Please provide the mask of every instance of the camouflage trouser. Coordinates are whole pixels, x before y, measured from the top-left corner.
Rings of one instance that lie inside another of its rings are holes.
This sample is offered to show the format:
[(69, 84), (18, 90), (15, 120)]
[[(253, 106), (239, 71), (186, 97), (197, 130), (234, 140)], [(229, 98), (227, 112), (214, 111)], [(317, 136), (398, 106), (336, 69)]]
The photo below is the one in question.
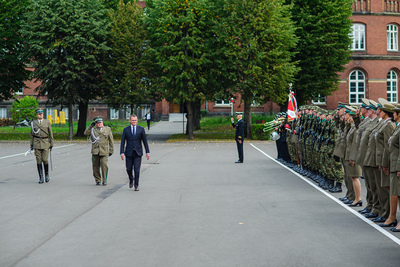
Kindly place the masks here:
[(289, 141), (288, 144), (289, 154), (292, 162), (297, 162), (296, 146), (295, 146), (296, 144), (291, 141)]
[(336, 182), (343, 183), (344, 175), (343, 169), (343, 165), (342, 165), (341, 161), (336, 161), (333, 156), (332, 156), (330, 160), (332, 168), (333, 177)]

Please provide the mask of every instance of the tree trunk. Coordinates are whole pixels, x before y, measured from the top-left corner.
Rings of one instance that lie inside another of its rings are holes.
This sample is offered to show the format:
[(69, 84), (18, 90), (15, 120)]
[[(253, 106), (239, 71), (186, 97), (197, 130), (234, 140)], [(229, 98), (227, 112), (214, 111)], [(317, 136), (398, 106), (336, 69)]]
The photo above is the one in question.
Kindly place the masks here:
[(72, 109), (72, 102), (70, 102), (68, 106), (69, 118), (68, 120), (69, 128), (68, 140), (73, 140), (73, 126)]
[[(86, 124), (88, 111), (88, 106), (89, 102), (87, 101), (80, 101), (79, 104), (79, 114), (78, 127), (77, 132), (75, 136), (79, 137), (83, 137), (84, 136), (84, 132), (86, 128)], [(71, 114), (72, 116), (72, 113)]]
[(246, 138), (248, 139), (252, 139), (251, 124), (252, 124), (251, 119), (251, 105), (252, 101), (248, 100), (244, 100), (244, 113), (243, 120), (244, 118), (246, 128), (245, 129), (245, 133), (247, 133)]
[(200, 131), (201, 129), (200, 125), (201, 115), (201, 102), (195, 102), (193, 106), (194, 118), (194, 128), (196, 131)]
[(187, 101), (189, 102), (186, 102), (187, 110), (187, 130), (188, 140), (194, 140), (193, 127), (193, 105), (191, 101)]

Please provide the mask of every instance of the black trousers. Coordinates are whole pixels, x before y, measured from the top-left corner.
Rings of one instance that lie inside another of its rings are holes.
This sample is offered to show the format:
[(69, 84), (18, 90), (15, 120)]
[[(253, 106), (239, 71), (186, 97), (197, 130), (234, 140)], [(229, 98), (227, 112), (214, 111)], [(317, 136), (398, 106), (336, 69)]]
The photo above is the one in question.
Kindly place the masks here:
[(243, 140), (240, 144), (237, 139), (236, 141), (238, 153), (238, 157), (240, 162), (243, 162), (244, 158), (243, 153)]
[(150, 128), (150, 124), (151, 120), (147, 120), (148, 131)]
[[(142, 157), (137, 155), (136, 151), (133, 151), (133, 152), (132, 156), (126, 156), (126, 169), (129, 179), (130, 180), (134, 179), (134, 186), (137, 187), (138, 187), (139, 183), (139, 179), (141, 163)], [(134, 177), (132, 172), (132, 171), (134, 172)]]

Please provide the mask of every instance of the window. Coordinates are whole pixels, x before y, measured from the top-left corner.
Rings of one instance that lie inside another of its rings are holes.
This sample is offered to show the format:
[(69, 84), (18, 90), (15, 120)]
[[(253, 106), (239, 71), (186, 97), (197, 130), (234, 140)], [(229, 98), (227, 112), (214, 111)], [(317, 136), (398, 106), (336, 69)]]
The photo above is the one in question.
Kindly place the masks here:
[(7, 108), (0, 108), (0, 118), (7, 118)]
[(54, 120), (54, 116), (53, 112), (54, 108), (46, 108), (46, 116), (51, 115), (52, 120)]
[(398, 51), (398, 28), (396, 25), (390, 24), (388, 25), (387, 26), (387, 50), (390, 51)]
[(318, 94), (318, 98), (313, 100), (312, 103), (315, 104), (326, 104), (326, 97), (324, 96), (320, 96), (322, 95)]
[(118, 110), (111, 108), (110, 109), (110, 118), (111, 120), (115, 119), (119, 119), (119, 110)]
[(351, 47), (352, 50), (365, 50), (365, 25), (363, 24), (353, 24), (352, 26), (352, 30), (351, 37), (353, 40)]
[(362, 98), (365, 98), (365, 76), (363, 72), (358, 70), (354, 70), (356, 71), (351, 72), (349, 79), (350, 80), (349, 89), (349, 100), (350, 104), (360, 104)]
[(14, 95), (22, 95), (23, 93), (23, 87), (18, 91), (14, 91)]
[(216, 99), (215, 104), (216, 105), (230, 105), (230, 101), (227, 99)]
[(394, 71), (389, 71), (387, 75), (387, 99), (388, 101), (393, 103), (397, 103), (397, 96), (398, 92), (397, 87), (397, 73)]

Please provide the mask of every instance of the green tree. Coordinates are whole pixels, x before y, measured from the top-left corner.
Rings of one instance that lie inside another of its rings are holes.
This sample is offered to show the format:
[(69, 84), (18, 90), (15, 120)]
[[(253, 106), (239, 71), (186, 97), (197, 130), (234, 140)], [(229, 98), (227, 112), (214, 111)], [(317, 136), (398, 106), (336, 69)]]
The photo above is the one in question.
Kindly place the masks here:
[(345, 64), (349, 62), (350, 58), (350, 49), (351, 39), (349, 35), (351, 31), (352, 0), (325, 1), (321, 0), (310, 1), (304, 0), (293, 0), (292, 15), (297, 27), (296, 34), (300, 40), (295, 50), (296, 53), (295, 60), (299, 62), (298, 66), (302, 69), (296, 74), (293, 86), (299, 105), (322, 96), (327, 96), (338, 89), (339, 73), (345, 70)]
[[(21, 33), (29, 44), (26, 51), (27, 55), (31, 58), (35, 65), (33, 77), (42, 82), (38, 89), (40, 95), (46, 95), (49, 100), (68, 106), (70, 115), (69, 124), (69, 140), (73, 140), (72, 106), (78, 103), (83, 105), (83, 112), (86, 112), (89, 100), (97, 98), (99, 94), (102, 70), (102, 61), (110, 48), (106, 45), (109, 25), (106, 16), (106, 11), (101, 0), (81, 0), (71, 1), (49, 0), (32, 0), (32, 11), (27, 13), (23, 22)], [(79, 125), (86, 125), (86, 116), (80, 118)]]
[(29, 0), (0, 0), (0, 78), (0, 102), (11, 98), (14, 92), (18, 92), (24, 87), (24, 83), (28, 78), (29, 74), (25, 67), (25, 58), (22, 53), (24, 48), (24, 39), (18, 32), (20, 28), (21, 20), (22, 16), (27, 12), (29, 4)]
[(26, 118), (27, 117), (31, 119), (36, 118), (35, 111), (38, 108), (39, 102), (37, 99), (31, 96), (25, 96), (24, 98), (20, 99), (15, 99), (12, 104), (12, 108), (10, 109), (10, 113), (11, 111), (13, 117), (13, 121), (16, 123)]
[(251, 106), (255, 104), (262, 104), (269, 100), (279, 103), (285, 102), (289, 91), (289, 85), (298, 69), (292, 59), (294, 53), (290, 51), (296, 46), (297, 39), (294, 33), (295, 29), (290, 17), (289, 8), (282, 0), (231, 0), (224, 6), (231, 15), (222, 21), (221, 34), (222, 39), (226, 40), (227, 46), (226, 52), (228, 56), (226, 63), (229, 67), (230, 78), (234, 84), (231, 91), (239, 95), (244, 106), (247, 138), (252, 139), (251, 126)]
[(151, 70), (155, 76), (150, 81), (153, 88), (169, 101), (179, 104), (186, 103), (188, 123), (187, 132), (189, 141), (194, 139), (193, 130), (193, 123), (194, 111), (199, 103), (212, 95), (215, 89), (211, 86), (217, 83), (217, 75), (213, 76), (212, 73), (216, 73), (217, 64), (214, 65), (213, 55), (216, 47), (217, 37), (215, 33), (215, 20), (218, 15), (216, 11), (216, 4), (221, 1), (201, 0), (178, 0), (174, 1), (150, 0), (146, 2), (146, 22), (149, 31), (150, 47), (148, 54), (157, 67)]
[(126, 106), (130, 106), (131, 115), (135, 107), (148, 101), (149, 94), (147, 89), (148, 73), (149, 66), (148, 57), (145, 56), (148, 48), (147, 42), (146, 29), (143, 20), (143, 9), (136, 4), (136, 1), (125, 3), (121, 0), (118, 5), (116, 11), (111, 10), (109, 14), (111, 23), (110, 30), (109, 46), (111, 47), (111, 54), (108, 60), (104, 61), (105, 69), (103, 77), (104, 85), (104, 93), (103, 98), (107, 104), (116, 109)]

